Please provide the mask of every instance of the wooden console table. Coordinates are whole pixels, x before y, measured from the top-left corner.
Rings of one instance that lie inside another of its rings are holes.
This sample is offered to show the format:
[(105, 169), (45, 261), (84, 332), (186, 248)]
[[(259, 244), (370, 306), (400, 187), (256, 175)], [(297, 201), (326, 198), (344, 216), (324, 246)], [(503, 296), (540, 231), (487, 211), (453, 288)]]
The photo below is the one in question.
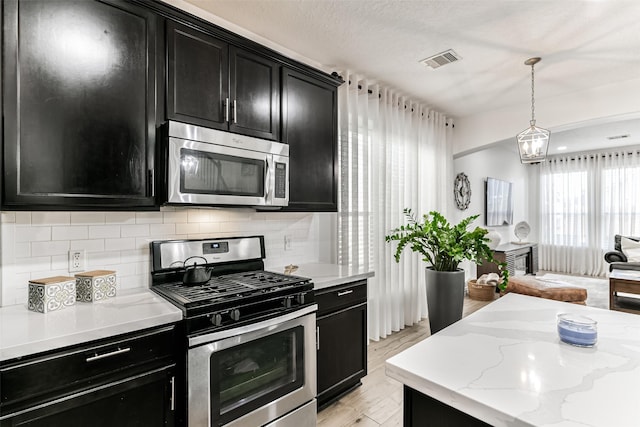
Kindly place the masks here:
[[(534, 243), (518, 244), (509, 243), (497, 246), (493, 251), (494, 259), (500, 262), (506, 262), (508, 271), (511, 276), (515, 276), (516, 264), (517, 260), (523, 260), (526, 264), (526, 274), (536, 274), (538, 270), (538, 245)], [(500, 274), (496, 264), (485, 261), (477, 266), (477, 276), (494, 272)]]
[[(610, 292), (609, 308), (612, 310), (621, 311), (636, 314), (640, 314), (640, 275), (638, 272), (623, 270), (614, 270), (610, 274), (609, 278)], [(618, 292), (636, 295), (639, 297), (626, 296), (618, 295)]]

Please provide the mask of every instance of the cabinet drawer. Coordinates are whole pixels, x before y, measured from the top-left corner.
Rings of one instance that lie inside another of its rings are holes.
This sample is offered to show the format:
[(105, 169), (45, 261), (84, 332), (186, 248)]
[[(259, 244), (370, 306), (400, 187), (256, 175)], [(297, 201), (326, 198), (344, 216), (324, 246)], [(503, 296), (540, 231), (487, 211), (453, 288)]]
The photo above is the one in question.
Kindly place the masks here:
[(13, 408), (20, 406), (28, 399), (31, 404), (44, 398), (51, 399), (70, 390), (77, 390), (116, 379), (129, 373), (138, 366), (148, 365), (156, 361), (167, 361), (173, 359), (172, 354), (174, 343), (174, 325), (164, 328), (120, 337), (116, 339), (106, 340), (68, 349), (8, 365), (0, 370), (0, 407), (7, 410), (9, 405)]
[(315, 293), (315, 298), (318, 305), (318, 316), (347, 307), (363, 303), (367, 301), (367, 281), (363, 280), (320, 290)]

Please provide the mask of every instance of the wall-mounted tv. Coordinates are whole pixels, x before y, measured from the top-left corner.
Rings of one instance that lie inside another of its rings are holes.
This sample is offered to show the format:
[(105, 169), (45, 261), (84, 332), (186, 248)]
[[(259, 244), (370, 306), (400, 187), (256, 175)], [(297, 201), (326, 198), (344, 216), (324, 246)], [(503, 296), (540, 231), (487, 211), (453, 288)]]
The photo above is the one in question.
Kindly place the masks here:
[(512, 194), (513, 184), (510, 182), (488, 177), (485, 184), (485, 220), (486, 226), (501, 226), (513, 224), (513, 198)]

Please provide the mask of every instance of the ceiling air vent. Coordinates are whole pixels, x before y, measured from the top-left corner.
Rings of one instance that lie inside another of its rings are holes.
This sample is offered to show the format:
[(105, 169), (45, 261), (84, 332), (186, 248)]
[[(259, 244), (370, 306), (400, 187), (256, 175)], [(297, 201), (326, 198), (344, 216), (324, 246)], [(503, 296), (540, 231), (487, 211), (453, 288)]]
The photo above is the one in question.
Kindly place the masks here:
[(419, 62), (433, 69), (436, 69), (440, 67), (462, 59), (461, 56), (451, 49), (442, 52), (428, 58), (424, 59)]
[(623, 134), (625, 135), (621, 135), (611, 136), (607, 137), (608, 140), (614, 140), (627, 138), (631, 135), (627, 134)]

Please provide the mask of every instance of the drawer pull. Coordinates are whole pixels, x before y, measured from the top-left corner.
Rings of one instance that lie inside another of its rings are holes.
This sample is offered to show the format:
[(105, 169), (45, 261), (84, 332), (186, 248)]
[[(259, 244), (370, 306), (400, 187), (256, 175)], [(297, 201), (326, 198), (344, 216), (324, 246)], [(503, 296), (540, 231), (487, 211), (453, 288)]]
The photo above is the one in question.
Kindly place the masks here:
[(106, 358), (125, 353), (129, 352), (132, 349), (129, 347), (121, 349), (120, 349), (107, 353), (98, 355), (97, 353), (93, 356), (86, 358), (86, 362), (90, 362)]
[(353, 290), (345, 290), (347, 291), (342, 291), (337, 293), (338, 298), (339, 297), (347, 295), (353, 293)]

